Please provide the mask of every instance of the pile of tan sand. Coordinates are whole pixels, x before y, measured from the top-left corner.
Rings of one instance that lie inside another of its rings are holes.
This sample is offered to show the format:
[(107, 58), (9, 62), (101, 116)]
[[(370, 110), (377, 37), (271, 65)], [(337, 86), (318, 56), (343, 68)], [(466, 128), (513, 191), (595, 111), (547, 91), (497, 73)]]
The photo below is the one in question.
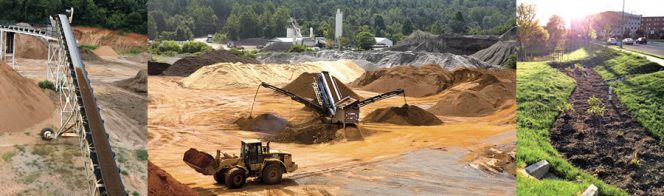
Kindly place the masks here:
[(0, 106), (1, 110), (0, 115), (0, 132), (17, 131), (21, 131), (50, 117), (54, 111), (55, 107), (53, 102), (45, 91), (39, 88), (37, 84), (33, 81), (23, 77), (0, 59)]
[(91, 50), (89, 49), (80, 49), (80, 55), (82, 59), (82, 60), (87, 61), (98, 61), (103, 60), (100, 57)]
[(509, 107), (515, 104), (516, 87), (514, 82), (506, 81), (500, 81), (490, 82), (485, 80), (485, 82), (479, 82), (479, 85), (469, 89), (461, 91), (452, 92), (443, 97), (440, 101), (427, 110), (435, 114), (440, 115), (470, 117), (485, 116), (491, 114), (495, 111)]
[(152, 163), (151, 161), (148, 161), (148, 195), (173, 195), (190, 196), (194, 196), (199, 195), (189, 187), (181, 183), (175, 179), (168, 173)]
[[(363, 71), (358, 65), (344, 61), (340, 61), (336, 63), (325, 62), (319, 63), (289, 64), (252, 64), (230, 63), (220, 63), (203, 67), (181, 81), (184, 87), (198, 89), (220, 89), (250, 87), (254, 87), (262, 82), (266, 82), (272, 85), (279, 86), (285, 85), (303, 73), (318, 73), (322, 71), (328, 71), (332, 75), (341, 77), (339, 81), (343, 84), (353, 80), (361, 75)], [(165, 73), (177, 65), (173, 65), (164, 72)]]
[(423, 109), (413, 105), (409, 105), (405, 104), (404, 106), (398, 107), (380, 108), (375, 110), (367, 115), (363, 118), (363, 122), (388, 123), (402, 125), (413, 125), (417, 126), (430, 125), (439, 125), (444, 123), (433, 114)]
[(235, 124), (239, 126), (241, 130), (250, 131), (262, 132), (264, 133), (275, 134), (285, 129), (288, 125), (288, 121), (280, 117), (273, 113), (265, 113), (251, 118), (247, 118), (243, 117), (235, 121)]
[(114, 83), (117, 86), (139, 93), (147, 93), (147, 72), (144, 70), (140, 70), (136, 75), (135, 77), (126, 79), (125, 80), (121, 80)]
[(414, 97), (424, 97), (437, 94), (451, 87), (462, 83), (475, 81), (488, 80), (497, 80), (495, 75), (491, 72), (504, 72), (510, 70), (495, 70), (491, 71), (487, 70), (461, 68), (451, 71), (445, 69), (437, 65), (430, 64), (418, 67), (412, 66), (401, 66), (389, 68), (383, 68), (372, 71), (367, 71), (349, 85), (364, 90), (382, 93), (388, 92), (398, 88), (403, 88), (407, 96)]
[(114, 49), (109, 46), (99, 46), (93, 51), (97, 56), (104, 57), (112, 57), (114, 58), (119, 56)]
[[(301, 73), (296, 79), (292, 81), (288, 84), (283, 87), (283, 89), (295, 94), (299, 96), (305, 97), (311, 99), (315, 99), (315, 93), (311, 84), (313, 83), (314, 77), (318, 75), (318, 73)], [(349, 96), (357, 100), (363, 99), (358, 95), (350, 88), (343, 83), (343, 82), (336, 78), (336, 76), (331, 76), (334, 78), (341, 95), (343, 99), (343, 97)]]
[(48, 55), (48, 46), (46, 41), (42, 39), (37, 37), (19, 34), (15, 34), (16, 38), (16, 58), (39, 59), (46, 59)]

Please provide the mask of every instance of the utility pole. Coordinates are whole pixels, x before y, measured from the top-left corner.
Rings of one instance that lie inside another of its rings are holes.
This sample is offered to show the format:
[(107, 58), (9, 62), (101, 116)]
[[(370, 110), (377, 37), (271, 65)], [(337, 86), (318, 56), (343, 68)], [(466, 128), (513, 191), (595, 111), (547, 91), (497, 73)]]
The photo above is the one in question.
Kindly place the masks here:
[(622, 40), (625, 39), (624, 36), (626, 27), (625, 29), (625, 0), (623, 0), (622, 13), (621, 26), (622, 30), (621, 40), (617, 40), (620, 42), (620, 48), (623, 48), (623, 44)]

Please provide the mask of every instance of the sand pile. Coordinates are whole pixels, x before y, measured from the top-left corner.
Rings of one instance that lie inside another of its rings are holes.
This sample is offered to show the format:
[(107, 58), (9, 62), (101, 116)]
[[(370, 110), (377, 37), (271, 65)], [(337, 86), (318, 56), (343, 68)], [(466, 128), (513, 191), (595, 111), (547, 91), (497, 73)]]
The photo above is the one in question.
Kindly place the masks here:
[(0, 132), (15, 131), (21, 131), (46, 119), (51, 116), (55, 108), (54, 104), (48, 96), (34, 81), (25, 78), (15, 71), (2, 60), (0, 60), (0, 107), (2, 111), (0, 114)]
[(147, 72), (144, 70), (140, 70), (136, 75), (135, 77), (115, 82), (115, 85), (138, 93), (147, 93)]
[(100, 57), (91, 50), (87, 49), (79, 49), (82, 60), (87, 61), (98, 61), (103, 60)]
[(225, 50), (217, 50), (209, 52), (196, 56), (191, 56), (183, 58), (177, 61), (163, 72), (164, 75), (181, 76), (188, 76), (196, 71), (200, 68), (205, 66), (214, 64), (219, 63), (240, 63), (255, 64), (259, 64), (260, 62), (256, 60), (237, 56)]
[(247, 118), (243, 117), (233, 122), (238, 125), (241, 130), (262, 132), (271, 134), (275, 134), (285, 129), (288, 125), (288, 120), (281, 118), (275, 114), (271, 113), (265, 113), (257, 116), (253, 118)]
[[(299, 96), (305, 97), (311, 99), (315, 99), (315, 93), (311, 84), (313, 83), (314, 77), (318, 75), (318, 73), (301, 73), (296, 79), (292, 81), (288, 84), (283, 87), (283, 89), (295, 94)], [(349, 96), (357, 100), (361, 100), (363, 98), (358, 95), (351, 89), (342, 82), (333, 76), (337, 85), (337, 87), (340, 91), (342, 98), (348, 96)]]
[(428, 125), (439, 125), (444, 123), (433, 114), (423, 109), (413, 105), (407, 105), (407, 104), (400, 107), (395, 107), (383, 108), (377, 109), (365, 116), (363, 120), (364, 122), (387, 123), (402, 125), (413, 125), (417, 126)]
[[(266, 82), (272, 85), (279, 86), (285, 85), (301, 74), (306, 72), (313, 73), (318, 73), (322, 71), (328, 71), (334, 76), (340, 75), (343, 80), (337, 81), (339, 84), (351, 81), (360, 76), (364, 71), (355, 64), (349, 61), (336, 61), (334, 62), (318, 62), (298, 64), (250, 64), (228, 63), (221, 63), (202, 67), (182, 81), (183, 87), (198, 89), (217, 89), (247, 87), (254, 87), (262, 82)], [(311, 86), (311, 82), (305, 85)]]
[(262, 49), (259, 51), (264, 52), (287, 52), (290, 48), (292, 45), (292, 43), (282, 42), (275, 42), (266, 46)]
[(97, 56), (104, 57), (118, 57), (118, 55), (115, 51), (114, 49), (109, 46), (101, 46), (97, 48), (93, 51)]
[(39, 59), (46, 59), (48, 56), (48, 46), (46, 41), (42, 39), (37, 37), (19, 34), (15, 34), (16, 38), (16, 58)]
[(513, 40), (511, 41), (499, 41), (487, 48), (481, 50), (471, 55), (471, 56), (488, 63), (496, 65), (505, 65), (509, 58), (509, 56), (516, 53), (517, 42)]
[[(292, 80), (296, 76), (305, 72), (317, 72), (321, 70), (316, 66), (307, 64), (244, 64), (221, 63), (202, 67), (188, 77), (182, 80), (183, 87), (198, 89), (219, 89), (245, 87), (257, 87), (262, 81), (277, 86), (281, 86)], [(167, 73), (174, 65), (163, 73)]]
[(427, 110), (437, 115), (460, 116), (468, 117), (485, 116), (490, 114), (500, 109), (508, 107), (515, 103), (516, 89), (515, 83), (510, 81), (503, 81), (495, 79), (495, 77), (491, 77), (480, 80), (478, 85), (467, 90), (456, 92), (452, 92), (445, 96), (436, 104)]
[(485, 86), (492, 83), (500, 81), (496, 78), (496, 74), (502, 74), (509, 70), (490, 70), (460, 68), (453, 71), (449, 71), (437, 65), (433, 65), (429, 64), (418, 67), (410, 66), (402, 66), (390, 68), (383, 68), (372, 71), (367, 71), (349, 85), (364, 90), (383, 93), (391, 91), (397, 88), (403, 88), (407, 96), (416, 97), (422, 97), (434, 95), (456, 85), (467, 82), (478, 82)]
[(190, 196), (194, 196), (199, 195), (189, 187), (179, 182), (175, 179), (169, 174), (154, 164), (150, 161), (148, 161), (148, 195), (173, 195)]
[(454, 54), (469, 55), (488, 47), (495, 43), (500, 39), (496, 36), (466, 35), (436, 35), (418, 30), (412, 33), (406, 38), (390, 48), (391, 50), (402, 51), (428, 52), (441, 53), (449, 52)]
[(151, 75), (160, 75), (162, 74), (164, 70), (168, 69), (171, 65), (167, 63), (158, 62), (154, 61), (148, 61), (148, 74)]
[(323, 143), (332, 141), (338, 138), (337, 131), (343, 128), (342, 125), (334, 124), (328, 124), (321, 122), (318, 118), (309, 122), (307, 122), (297, 125), (292, 125), (286, 128), (274, 136), (265, 139), (272, 141), (289, 143), (312, 144)]

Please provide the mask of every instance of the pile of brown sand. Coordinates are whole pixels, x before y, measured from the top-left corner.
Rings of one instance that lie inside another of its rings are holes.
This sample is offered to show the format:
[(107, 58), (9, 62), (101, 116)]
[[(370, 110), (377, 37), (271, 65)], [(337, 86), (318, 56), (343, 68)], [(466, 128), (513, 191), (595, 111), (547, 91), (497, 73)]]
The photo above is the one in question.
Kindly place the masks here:
[(342, 125), (334, 124), (329, 124), (321, 122), (318, 118), (309, 122), (307, 122), (297, 125), (291, 125), (286, 128), (278, 133), (277, 135), (267, 138), (268, 140), (278, 142), (292, 143), (307, 144), (313, 144), (324, 143), (332, 141), (338, 138), (337, 131), (343, 128)]
[(42, 39), (37, 37), (19, 34), (15, 34), (16, 38), (16, 58), (39, 59), (46, 59), (48, 55), (48, 46), (46, 41)]
[[(315, 93), (311, 84), (313, 83), (314, 77), (318, 75), (318, 73), (310, 73), (306, 72), (299, 75), (296, 79), (292, 81), (288, 84), (283, 87), (283, 89), (295, 94), (299, 96), (305, 97), (311, 99), (315, 99)], [(334, 78), (341, 95), (343, 99), (343, 97), (349, 96), (357, 100), (361, 100), (361, 97), (358, 95), (351, 89), (334, 76), (331, 76)]]
[(467, 90), (469, 91), (455, 92), (451, 93), (446, 96), (436, 104), (427, 110), (433, 113), (439, 115), (458, 116), (469, 117), (484, 116), (492, 113), (496, 111), (496, 107), (490, 102), (488, 97), (482, 93), (475, 91)]
[(413, 125), (417, 126), (430, 125), (439, 125), (444, 123), (433, 114), (423, 109), (413, 105), (408, 105), (406, 104), (400, 107), (395, 107), (383, 108), (377, 109), (365, 116), (363, 120), (364, 122), (387, 123), (402, 125)]
[(194, 148), (190, 148), (190, 149), (186, 151), (183, 157), (183, 161), (195, 165), (200, 168), (205, 168), (209, 166), (214, 163), (215, 163), (215, 159), (209, 154), (204, 152), (198, 151), (198, 150)]
[(118, 57), (118, 55), (115, 51), (114, 49), (109, 46), (101, 46), (97, 48), (93, 51), (97, 56), (104, 57), (114, 57), (112, 58)]
[(188, 76), (196, 71), (202, 67), (218, 63), (237, 63), (256, 64), (260, 64), (260, 62), (254, 59), (247, 58), (238, 56), (233, 54), (228, 51), (224, 50), (217, 50), (209, 52), (196, 56), (191, 56), (183, 58), (177, 61), (171, 66), (163, 72), (164, 75), (177, 76)]
[(164, 70), (168, 69), (171, 65), (167, 63), (158, 62), (154, 61), (148, 61), (148, 74), (151, 75), (160, 75), (162, 74)]
[(482, 81), (491, 82), (495, 82), (499, 81), (493, 72), (504, 72), (509, 70), (490, 70), (459, 68), (453, 71), (449, 71), (437, 65), (430, 64), (418, 67), (410, 66), (400, 66), (389, 68), (383, 68), (372, 71), (368, 71), (351, 83), (350, 86), (359, 88), (364, 90), (383, 93), (391, 91), (397, 88), (403, 88), (407, 96), (416, 97), (423, 97), (437, 94), (453, 86), (467, 82), (477, 82)]
[(168, 173), (152, 163), (151, 161), (148, 161), (148, 195), (173, 195), (190, 196), (194, 196), (199, 195), (189, 187), (179, 182), (175, 179)]
[(11, 131), (21, 131), (46, 119), (51, 116), (55, 108), (54, 104), (45, 91), (39, 88), (37, 84), (33, 81), (23, 77), (0, 59), (0, 116), (0, 133)]
[(275, 114), (271, 113), (264, 113), (252, 118), (248, 118), (242, 117), (234, 122), (239, 126), (241, 130), (262, 132), (271, 134), (275, 134), (285, 129), (288, 125), (288, 120), (281, 118)]
[(91, 50), (89, 49), (80, 49), (80, 53), (82, 60), (87, 61), (98, 61), (103, 60), (100, 57)]
[(85, 44), (100, 46), (109, 46), (115, 51), (125, 51), (133, 47), (146, 47), (148, 39), (146, 35), (142, 34), (135, 33), (125, 32), (120, 33), (114, 30), (100, 28), (94, 27), (86, 27), (78, 26), (73, 28), (73, 33), (76, 39), (80, 45)]
[(147, 93), (147, 72), (144, 70), (140, 70), (136, 75), (135, 77), (115, 82), (115, 85), (119, 87), (123, 88), (139, 93)]

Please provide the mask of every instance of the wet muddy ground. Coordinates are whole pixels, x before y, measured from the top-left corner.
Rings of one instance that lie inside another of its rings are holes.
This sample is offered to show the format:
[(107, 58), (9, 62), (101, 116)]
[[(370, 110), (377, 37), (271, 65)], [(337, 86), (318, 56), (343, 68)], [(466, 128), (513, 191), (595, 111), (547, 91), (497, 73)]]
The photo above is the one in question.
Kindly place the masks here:
[[(621, 104), (614, 93), (612, 101), (608, 99), (608, 85), (592, 68), (574, 69), (559, 68), (565, 73), (576, 80), (577, 84), (576, 88), (569, 99), (569, 103), (573, 105), (574, 111), (563, 112), (556, 120), (550, 132), (551, 141), (554, 147), (574, 165), (598, 177), (609, 184), (615, 185), (635, 195), (664, 195), (664, 147), (658, 144), (658, 140), (630, 116), (629, 110)], [(600, 98), (606, 109), (604, 115), (598, 119), (590, 115), (587, 110), (590, 106), (587, 100), (593, 96)]]

